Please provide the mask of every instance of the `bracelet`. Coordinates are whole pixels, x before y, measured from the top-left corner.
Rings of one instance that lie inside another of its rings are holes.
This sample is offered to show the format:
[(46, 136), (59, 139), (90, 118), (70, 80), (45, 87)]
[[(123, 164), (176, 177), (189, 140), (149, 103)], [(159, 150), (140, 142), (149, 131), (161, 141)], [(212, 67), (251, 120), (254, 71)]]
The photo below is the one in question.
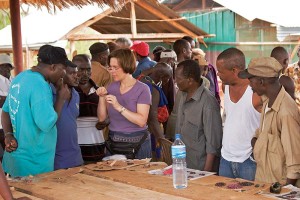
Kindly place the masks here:
[(13, 133), (12, 132), (8, 132), (4, 134), (5, 137), (9, 135), (13, 135)]
[(121, 115), (126, 109), (126, 108), (122, 106), (121, 110), (119, 112)]

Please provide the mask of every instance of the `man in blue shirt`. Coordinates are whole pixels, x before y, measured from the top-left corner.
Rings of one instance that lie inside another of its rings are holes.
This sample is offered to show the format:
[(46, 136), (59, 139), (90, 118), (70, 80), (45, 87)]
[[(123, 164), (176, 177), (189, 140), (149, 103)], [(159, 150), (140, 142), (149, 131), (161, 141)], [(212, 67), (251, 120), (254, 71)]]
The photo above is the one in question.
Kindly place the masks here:
[[(83, 158), (82, 160), (81, 150), (78, 143), (77, 129), (77, 125), (76, 120), (79, 114), (79, 97), (78, 92), (73, 88), (78, 85), (77, 68), (67, 67), (66, 71), (66, 75), (64, 77), (64, 83), (68, 85), (68, 88), (71, 94), (71, 95), (64, 104), (61, 114), (56, 124), (57, 126), (57, 138), (55, 158), (54, 165), (54, 170), (79, 166), (83, 164)], [(55, 102), (56, 98), (56, 89), (52, 84), (53, 97)]]
[[(38, 64), (30, 70), (27, 70), (21, 73), (12, 81), (8, 95), (2, 109), (2, 124), (5, 135), (5, 151), (3, 159), (3, 165), (4, 171), (14, 177), (33, 175), (52, 171), (54, 166), (54, 159), (57, 134), (56, 123), (58, 117), (61, 112), (65, 100), (69, 98), (70, 94), (67, 86), (62, 81), (67, 66), (75, 67), (74, 63), (68, 60), (65, 50), (59, 47), (55, 47), (50, 45), (45, 45), (40, 48), (38, 55)], [(58, 87), (57, 96), (57, 100), (53, 108), (53, 101), (52, 94), (49, 82), (56, 83)]]
[(130, 49), (135, 53), (136, 58), (138, 62), (136, 69), (132, 75), (135, 79), (136, 78), (140, 75), (142, 71), (152, 68), (156, 63), (156, 62), (150, 59), (149, 54), (149, 46), (147, 43), (139, 41), (136, 41)]

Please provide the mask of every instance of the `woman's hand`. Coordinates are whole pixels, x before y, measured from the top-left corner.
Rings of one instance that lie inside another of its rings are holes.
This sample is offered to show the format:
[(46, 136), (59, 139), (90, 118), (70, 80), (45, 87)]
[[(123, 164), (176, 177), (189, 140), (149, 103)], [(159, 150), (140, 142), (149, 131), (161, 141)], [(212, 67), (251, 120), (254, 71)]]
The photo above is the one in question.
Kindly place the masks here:
[(118, 102), (116, 96), (112, 95), (107, 95), (106, 98), (106, 102), (112, 105), (114, 109), (115, 109), (120, 112), (120, 111), (122, 107)]
[(96, 92), (96, 94), (100, 97), (105, 97), (108, 93), (105, 87), (99, 87)]

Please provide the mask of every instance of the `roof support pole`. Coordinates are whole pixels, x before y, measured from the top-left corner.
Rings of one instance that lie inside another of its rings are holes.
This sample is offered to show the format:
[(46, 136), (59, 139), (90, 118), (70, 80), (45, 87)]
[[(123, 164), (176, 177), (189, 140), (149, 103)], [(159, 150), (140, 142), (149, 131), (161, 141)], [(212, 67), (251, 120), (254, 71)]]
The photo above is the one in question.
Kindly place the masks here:
[(135, 7), (135, 3), (133, 1), (129, 2), (131, 3), (131, 10), (130, 14), (131, 22), (131, 28), (132, 38), (136, 38), (137, 34), (136, 19)]
[(21, 28), (20, 9), (20, 1), (18, 0), (10, 0), (10, 7), (11, 23), (12, 41), (13, 53), (13, 57), (15, 69), (15, 73), (16, 75), (21, 72), (23, 71), (23, 63), (22, 44)]
[(75, 44), (75, 41), (73, 40), (69, 40), (70, 48), (70, 52), (69, 53), (71, 61), (75, 55), (77, 55)]
[(206, 8), (206, 0), (202, 0), (202, 10), (205, 10)]
[[(141, 1), (136, 1), (136, 5), (137, 4), (149, 12), (155, 15), (161, 19), (166, 20), (170, 19), (169, 18), (168, 16), (164, 15), (164, 14), (152, 9), (151, 6), (148, 5), (146, 1), (143, 1), (139, 0)], [(186, 28), (175, 21), (166, 21), (171, 24), (178, 29), (183, 32), (187, 35), (191, 36), (192, 37), (197, 37), (197, 35), (191, 31)]]

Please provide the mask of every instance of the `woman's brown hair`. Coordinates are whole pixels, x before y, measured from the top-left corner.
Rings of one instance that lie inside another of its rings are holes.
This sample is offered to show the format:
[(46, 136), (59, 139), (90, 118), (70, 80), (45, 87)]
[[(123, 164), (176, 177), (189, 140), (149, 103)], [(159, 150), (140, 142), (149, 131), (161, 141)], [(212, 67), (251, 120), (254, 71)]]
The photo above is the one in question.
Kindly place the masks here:
[(110, 65), (110, 62), (111, 58), (117, 58), (118, 62), (120, 66), (123, 70), (126, 73), (133, 74), (136, 68), (136, 61), (135, 57), (133, 53), (130, 49), (126, 48), (122, 49), (118, 49), (112, 52), (111, 53), (108, 57), (108, 65)]

